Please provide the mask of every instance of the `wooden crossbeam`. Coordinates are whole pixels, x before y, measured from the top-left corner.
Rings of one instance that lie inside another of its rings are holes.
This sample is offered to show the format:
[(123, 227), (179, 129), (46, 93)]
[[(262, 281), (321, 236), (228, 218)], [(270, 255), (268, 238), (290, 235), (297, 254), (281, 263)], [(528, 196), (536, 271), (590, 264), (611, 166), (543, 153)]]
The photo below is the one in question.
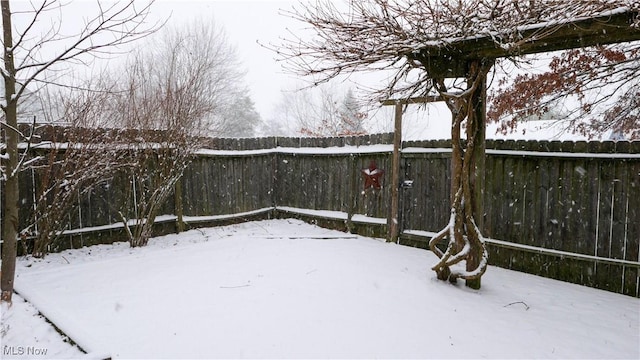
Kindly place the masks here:
[[(527, 40), (512, 47), (504, 47), (497, 43), (494, 38), (489, 36), (469, 39), (463, 39), (449, 43), (444, 46), (425, 46), (420, 51), (421, 56), (427, 57), (447, 55), (460, 58), (470, 59), (497, 58), (530, 54), (560, 50), (635, 41), (640, 40), (640, 28), (632, 27), (633, 21), (639, 16), (638, 12), (628, 12), (577, 20), (557, 25), (542, 24), (538, 27), (533, 26), (521, 31), (521, 38)], [(544, 32), (544, 37), (536, 35)]]
[(420, 97), (416, 97), (405, 99), (387, 99), (380, 101), (381, 105), (384, 106), (407, 105), (410, 104), (418, 104), (443, 101), (445, 100), (439, 95), (431, 95), (429, 96)]
[(438, 76), (449, 77), (466, 77), (468, 60), (479, 59), (493, 59), (562, 50), (635, 41), (640, 41), (640, 28), (631, 26), (640, 15), (636, 10), (626, 12), (604, 15), (556, 24), (543, 23), (537, 26), (529, 26), (519, 31), (519, 37), (523, 40), (510, 46), (505, 46), (496, 40), (502, 36), (498, 34), (490, 36), (458, 39), (445, 44), (424, 46), (418, 51), (406, 55), (410, 59), (421, 62), (426, 68)]

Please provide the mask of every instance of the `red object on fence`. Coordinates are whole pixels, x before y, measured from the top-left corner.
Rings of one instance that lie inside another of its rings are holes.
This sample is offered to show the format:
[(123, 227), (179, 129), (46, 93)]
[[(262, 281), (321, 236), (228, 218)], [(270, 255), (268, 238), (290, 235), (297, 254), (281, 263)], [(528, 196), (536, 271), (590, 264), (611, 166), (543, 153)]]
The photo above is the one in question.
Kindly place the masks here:
[(374, 160), (373, 159), (370, 163), (369, 167), (361, 170), (365, 181), (364, 186), (364, 190), (371, 188), (377, 189), (381, 189), (382, 185), (381, 183), (381, 179), (385, 172), (384, 170), (378, 168)]

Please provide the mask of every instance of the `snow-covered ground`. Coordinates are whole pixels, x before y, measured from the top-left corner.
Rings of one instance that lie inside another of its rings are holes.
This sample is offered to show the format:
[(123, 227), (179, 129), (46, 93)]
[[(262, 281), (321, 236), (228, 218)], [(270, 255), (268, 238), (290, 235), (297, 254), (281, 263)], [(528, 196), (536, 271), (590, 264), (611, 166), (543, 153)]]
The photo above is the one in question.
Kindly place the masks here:
[[(104, 245), (52, 254), (43, 260), (20, 258), (15, 289), (93, 357), (109, 355), (118, 358), (627, 358), (640, 359), (640, 299), (491, 267), (484, 277), (480, 292), (436, 280), (430, 268), (437, 260), (430, 252), (320, 228), (295, 220), (272, 220), (199, 230), (156, 238), (145, 248), (130, 249), (127, 244)], [(37, 315), (34, 308), (17, 297), (12, 309), (2, 308), (3, 358), (76, 358), (80, 351), (63, 342), (58, 334)], [(10, 353), (6, 350), (47, 349), (47, 356)]]
[(1, 359), (21, 358), (25, 359), (40, 358), (66, 358), (70, 359), (84, 357), (84, 352), (69, 343), (67, 338), (60, 335), (51, 324), (46, 321), (34, 306), (18, 295), (13, 294), (13, 303), (10, 309), (3, 302), (2, 307), (2, 324), (0, 330), (2, 334), (2, 348)]

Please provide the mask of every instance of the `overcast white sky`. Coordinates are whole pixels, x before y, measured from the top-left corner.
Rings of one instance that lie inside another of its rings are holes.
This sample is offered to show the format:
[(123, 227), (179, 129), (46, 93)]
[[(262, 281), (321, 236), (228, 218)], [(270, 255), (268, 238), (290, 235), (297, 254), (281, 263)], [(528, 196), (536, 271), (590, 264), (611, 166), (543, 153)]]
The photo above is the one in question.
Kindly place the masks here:
[[(153, 21), (163, 21), (168, 19), (168, 25), (177, 25), (197, 20), (211, 21), (224, 28), (230, 43), (236, 47), (238, 56), (246, 73), (245, 81), (255, 105), (263, 120), (268, 121), (278, 117), (278, 104), (283, 100), (283, 90), (290, 90), (300, 84), (300, 80), (284, 72), (281, 65), (274, 60), (275, 54), (258, 44), (279, 44), (280, 38), (289, 36), (288, 29), (294, 31), (306, 26), (281, 14), (283, 10), (290, 10), (299, 0), (157, 0), (151, 10)], [(426, 110), (416, 110), (413, 106), (410, 114), (406, 114), (403, 129), (403, 139), (450, 138), (450, 113), (444, 104), (428, 106)], [(71, 0), (64, 8), (70, 10), (59, 14), (61, 18), (57, 19), (68, 32), (73, 34), (86, 13), (95, 13), (96, 0)], [(369, 122), (368, 130), (372, 132), (393, 131), (393, 109), (383, 109), (376, 112), (373, 120)], [(12, 9), (29, 6), (26, 0), (11, 2)], [(382, 81), (383, 76), (367, 77), (368, 86), (376, 86), (375, 81)], [(43, 23), (44, 28), (51, 28), (50, 24)], [(354, 84), (344, 85), (353, 88)], [(488, 129), (488, 136), (493, 133)]]
[[(284, 72), (280, 63), (275, 62), (275, 54), (259, 44), (279, 44), (280, 38), (290, 36), (288, 33), (307, 26), (281, 14), (283, 10), (289, 10), (301, 1), (295, 0), (278, 1), (268, 0), (238, 0), (234, 1), (216, 0), (156, 0), (151, 13), (162, 19), (170, 18), (168, 25), (192, 21), (199, 18), (210, 19), (225, 29), (229, 40), (236, 48), (240, 59), (246, 71), (246, 82), (257, 109), (265, 121), (269, 121), (278, 116), (278, 106), (286, 92), (300, 86), (302, 80)], [(383, 109), (375, 113), (376, 118), (370, 127), (370, 131), (391, 131), (393, 122), (393, 109)], [(444, 131), (436, 130), (444, 136), (448, 136), (449, 124), (440, 127)], [(407, 126), (408, 135), (416, 131), (415, 126)], [(344, 88), (356, 85), (347, 83)]]
[[(167, 21), (167, 26), (176, 26), (198, 20), (211, 21), (224, 29), (231, 44), (236, 48), (239, 59), (246, 73), (245, 81), (256, 108), (265, 122), (282, 122), (282, 111), (278, 107), (292, 90), (301, 86), (302, 80), (284, 72), (282, 64), (275, 62), (275, 53), (258, 44), (279, 44), (282, 38), (292, 37), (289, 32), (309, 27), (284, 15), (282, 11), (291, 10), (293, 6), (299, 4), (299, 0), (157, 0), (152, 6), (150, 23)], [(69, 0), (64, 6), (47, 13), (50, 17), (50, 21), (43, 17), (30, 33), (44, 33), (60, 26), (60, 33), (68, 35), (76, 34), (83, 27), (83, 23), (97, 14), (97, 0)], [(433, 137), (438, 138), (448, 137), (450, 129), (450, 114), (443, 104), (439, 110), (431, 107), (428, 111), (421, 110), (415, 117), (406, 116), (404, 127), (404, 137), (415, 138)], [(388, 132), (393, 130), (393, 109), (387, 108), (369, 111), (370, 118), (366, 128), (371, 132)], [(27, 0), (15, 0), (10, 3), (14, 13), (13, 26), (23, 30), (32, 18), (32, 13), (24, 13), (20, 14), (20, 10), (32, 10), (39, 2), (31, 6)], [(348, 88), (357, 89), (353, 78), (344, 84), (332, 84), (332, 91), (339, 87), (336, 92), (341, 93)], [(381, 74), (366, 76), (366, 87), (375, 87), (385, 76)], [(48, 43), (49, 48), (39, 47), (40, 54), (57, 53), (56, 43)], [(104, 62), (98, 61), (87, 70), (86, 74), (104, 66)], [(117, 55), (108, 59), (111, 64), (118, 59)], [(357, 76), (359, 82), (363, 82), (363, 76)]]
[(280, 9), (290, 9), (297, 1), (242, 0), (238, 1), (204, 0), (157, 0), (152, 9), (153, 14), (161, 18), (169, 17), (169, 24), (178, 24), (192, 21), (196, 19), (209, 19), (224, 28), (231, 43), (235, 45), (241, 62), (246, 71), (246, 81), (257, 109), (263, 117), (268, 117), (275, 105), (279, 101), (281, 89), (293, 81), (290, 75), (284, 74), (280, 65), (275, 62), (273, 53), (259, 45), (258, 41), (264, 44), (277, 42), (278, 38), (286, 35), (287, 27), (298, 26), (292, 20), (279, 14)]

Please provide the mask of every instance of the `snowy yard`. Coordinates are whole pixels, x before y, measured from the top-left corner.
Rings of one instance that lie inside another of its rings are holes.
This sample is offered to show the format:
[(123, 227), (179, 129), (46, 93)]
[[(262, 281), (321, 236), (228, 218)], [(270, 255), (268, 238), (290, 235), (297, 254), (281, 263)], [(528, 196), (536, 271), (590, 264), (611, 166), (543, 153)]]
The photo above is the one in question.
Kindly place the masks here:
[[(44, 260), (23, 257), (18, 264), (16, 290), (84, 349), (98, 356), (107, 355), (117, 358), (587, 358), (640, 358), (640, 299), (491, 267), (487, 270), (480, 292), (438, 281), (429, 267), (437, 261), (430, 252), (320, 228), (295, 220), (272, 220), (199, 230), (156, 238), (145, 248), (130, 249), (126, 243), (79, 249), (49, 256)], [(79, 350), (63, 343), (55, 331), (35, 315), (35, 310), (17, 296), (12, 309), (3, 308), (3, 358), (79, 357)], [(32, 351), (46, 349), (47, 355), (34, 355)], [(30, 349), (33, 354), (18, 354)]]

